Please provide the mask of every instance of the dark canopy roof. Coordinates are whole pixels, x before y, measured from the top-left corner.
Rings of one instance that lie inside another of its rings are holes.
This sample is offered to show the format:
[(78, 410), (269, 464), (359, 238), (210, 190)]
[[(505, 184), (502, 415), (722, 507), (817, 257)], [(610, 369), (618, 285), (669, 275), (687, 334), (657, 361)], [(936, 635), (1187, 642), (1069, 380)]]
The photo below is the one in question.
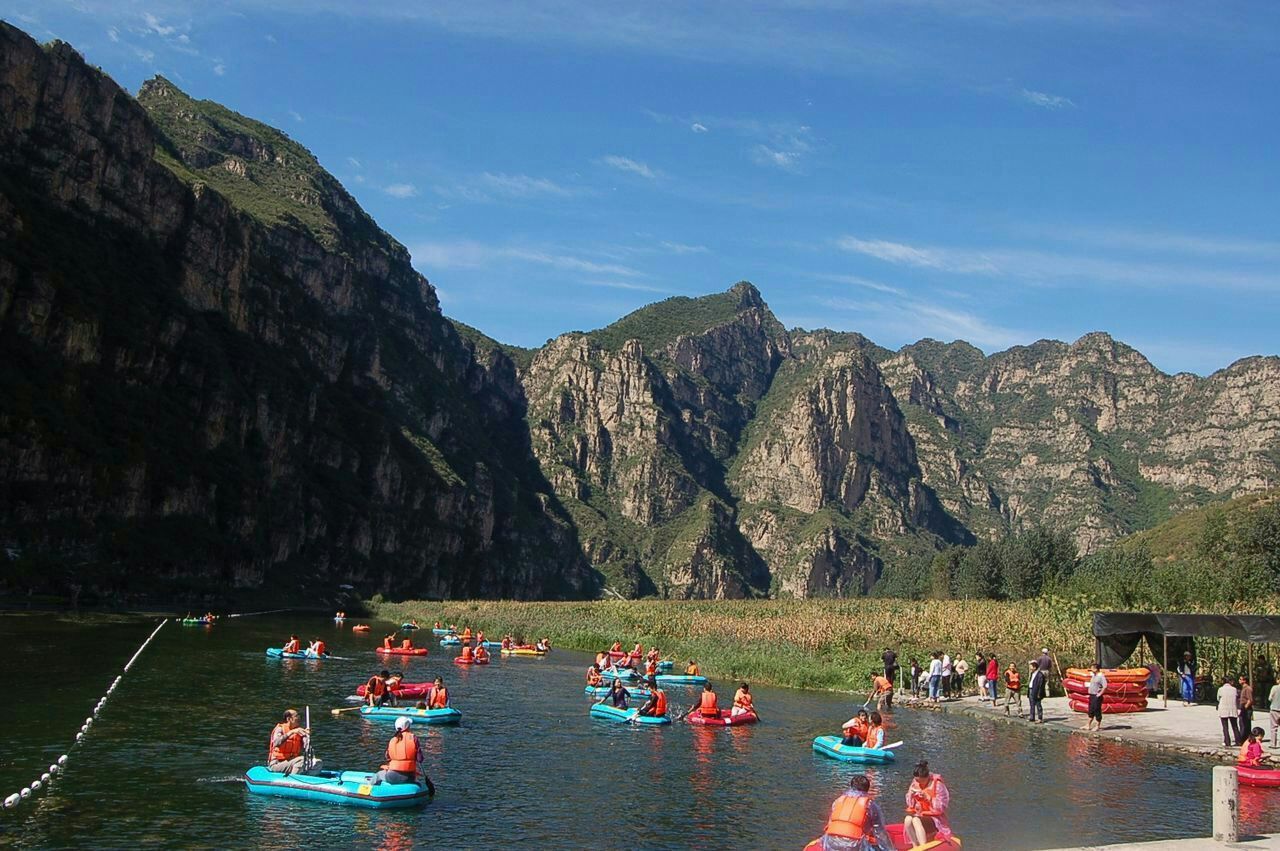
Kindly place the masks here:
[(1257, 643), (1280, 642), (1280, 616), (1185, 614), (1119, 612), (1095, 612), (1093, 616), (1093, 635), (1098, 638), (1139, 633), (1170, 636), (1199, 637), (1228, 637)]

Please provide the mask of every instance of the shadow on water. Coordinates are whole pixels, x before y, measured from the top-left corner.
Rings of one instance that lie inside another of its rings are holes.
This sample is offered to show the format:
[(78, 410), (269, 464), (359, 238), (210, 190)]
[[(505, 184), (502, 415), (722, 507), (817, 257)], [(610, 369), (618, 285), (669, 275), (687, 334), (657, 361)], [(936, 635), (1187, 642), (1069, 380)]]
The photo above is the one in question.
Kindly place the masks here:
[[(735, 729), (618, 725), (589, 717), (581, 680), (589, 657), (559, 650), (544, 658), (501, 658), (486, 668), (461, 668), (426, 634), (414, 637), (432, 648), (430, 656), (383, 662), (371, 651), (381, 633), (359, 636), (325, 618), (274, 616), (223, 621), (211, 629), (166, 626), (120, 685), (85, 744), (71, 751), (69, 771), (49, 792), (0, 817), (0, 839), (38, 846), (115, 847), (155, 845), (230, 847), (488, 847), (514, 836), (525, 847), (684, 848), (798, 848), (821, 831), (830, 802), (855, 769), (812, 753), (812, 736), (836, 731), (858, 704), (850, 696), (753, 687), (765, 723)], [(892, 717), (891, 739), (905, 739), (897, 764), (867, 768), (890, 820), (899, 820), (911, 766), (923, 756), (950, 782), (955, 829), (974, 848), (1031, 849), (1209, 834), (1211, 776), (1208, 764), (1102, 740), (904, 709)], [(317, 753), (329, 768), (371, 769), (379, 764), (392, 724), (331, 714), (372, 671), (402, 669), (410, 682), (443, 675), (464, 718), (461, 726), (422, 729), (429, 770), (441, 793), (421, 811), (369, 811), (249, 795), (239, 779), (244, 769), (264, 759), (268, 732), (284, 707), (310, 705)], [(0, 795), (19, 788), (65, 751), (93, 704), (153, 626), (146, 619), (0, 617), (0, 685), (11, 698), (0, 703)], [(1242, 791), (1241, 815), (1249, 831), (1280, 831), (1280, 792)], [(321, 661), (269, 660), (262, 653), (292, 634), (324, 637), (339, 658)], [(672, 688), (673, 715), (691, 706), (696, 690)], [(721, 697), (731, 695), (733, 683), (719, 681)]]

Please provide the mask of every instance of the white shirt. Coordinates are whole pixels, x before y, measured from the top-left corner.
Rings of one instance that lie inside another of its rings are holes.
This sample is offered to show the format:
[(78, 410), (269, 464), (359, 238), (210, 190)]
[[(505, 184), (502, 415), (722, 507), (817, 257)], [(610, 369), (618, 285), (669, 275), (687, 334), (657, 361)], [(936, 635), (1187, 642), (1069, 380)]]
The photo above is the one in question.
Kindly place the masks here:
[(929, 676), (941, 675), (942, 671), (942, 663), (940, 659), (935, 658), (930, 661), (929, 672)]
[(1237, 689), (1233, 686), (1229, 684), (1225, 684), (1217, 691), (1218, 703), (1218, 714), (1220, 718), (1234, 717), (1238, 717), (1239, 711), (1237, 703), (1238, 697)]
[(949, 655), (944, 654), (941, 661), (941, 674), (944, 676), (950, 676), (952, 673), (952, 663)]
[(1088, 687), (1088, 692), (1092, 697), (1103, 693), (1108, 684), (1105, 676), (1099, 671), (1091, 677)]

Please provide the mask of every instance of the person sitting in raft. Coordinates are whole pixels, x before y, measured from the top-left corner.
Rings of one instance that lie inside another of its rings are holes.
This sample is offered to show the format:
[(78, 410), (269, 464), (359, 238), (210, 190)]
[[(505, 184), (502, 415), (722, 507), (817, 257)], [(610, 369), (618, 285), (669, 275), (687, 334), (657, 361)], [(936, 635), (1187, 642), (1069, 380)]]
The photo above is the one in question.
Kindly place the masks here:
[(387, 690), (386, 701), (391, 706), (398, 706), (398, 699), (397, 694), (403, 680), (403, 673), (397, 672), (385, 678)]
[(428, 708), (433, 709), (447, 708), (450, 704), (449, 695), (448, 691), (444, 684), (442, 677), (438, 676), (434, 679), (433, 687), (430, 696), (429, 704)]
[(301, 643), (297, 635), (291, 635), (290, 640), (286, 642), (283, 648), (283, 652), (288, 653), (301, 653)]
[(640, 715), (656, 717), (664, 717), (667, 713), (667, 697), (664, 691), (657, 684), (656, 676), (650, 676), (647, 683), (651, 693), (649, 699), (639, 710)]
[(483, 644), (485, 640), (483, 630), (478, 630), (476, 634), (476, 641), (477, 645)]
[(892, 697), (893, 687), (892, 682), (888, 679), (880, 672), (873, 672), (870, 676), (873, 687), (868, 697), (868, 703), (875, 698), (878, 710), (883, 710), (888, 699)]
[(930, 772), (927, 762), (921, 761), (913, 771), (913, 779), (906, 795), (906, 808), (904, 822), (904, 832), (907, 840), (913, 847), (923, 845), (936, 839), (945, 841), (950, 839), (950, 831), (946, 816), (949, 805), (949, 792), (941, 777)]
[(720, 711), (717, 702), (717, 696), (713, 689), (712, 685), (709, 681), (704, 684), (704, 689), (700, 697), (700, 703), (698, 709), (699, 713), (703, 716), (713, 718), (719, 717)]
[(871, 711), (869, 718), (869, 722), (862, 747), (872, 749), (882, 749), (885, 743), (883, 721), (881, 714), (877, 711)]
[(393, 644), (396, 634), (394, 631), (393, 633), (386, 635), (383, 640), (382, 645), (384, 649), (389, 650), (393, 649)]
[(645, 662), (645, 676), (648, 677), (656, 676), (657, 670), (657, 664), (656, 660), (650, 659)]
[(597, 669), (602, 671), (610, 667), (610, 658), (607, 651), (601, 651), (596, 655), (595, 666)]
[(415, 736), (410, 730), (413, 721), (407, 717), (399, 717), (395, 724), (396, 732), (388, 744), (386, 752), (387, 761), (375, 777), (374, 784), (388, 783), (395, 784), (415, 783), (420, 773), (429, 794), (434, 795), (434, 786), (429, 777), (422, 772), (423, 752)]
[(634, 659), (639, 660), (643, 658), (643, 647), (641, 643), (637, 642), (634, 646), (633, 649), (629, 655)]
[(319, 637), (315, 637), (311, 643), (309, 649), (312, 654), (317, 657), (328, 656), (327, 644)]
[(365, 701), (368, 706), (378, 707), (383, 706), (389, 696), (388, 671), (384, 670), (377, 674), (371, 676), (365, 685)]
[(841, 743), (848, 746), (861, 747), (866, 739), (868, 730), (871, 723), (866, 709), (860, 709), (855, 717), (846, 722), (842, 727), (843, 737)]
[(434, 629), (443, 629), (441, 621), (437, 620), (434, 624)]
[(475, 661), (478, 663), (488, 662), (490, 658), (490, 655), (487, 649), (481, 644), (475, 648), (474, 655)]
[(1246, 740), (1240, 747), (1238, 756), (1237, 765), (1244, 767), (1257, 768), (1261, 766), (1262, 762), (1267, 756), (1263, 749), (1263, 743), (1265, 739), (1265, 730), (1260, 727), (1254, 727)]
[(401, 643), (401, 650), (410, 650), (415, 649), (411, 638), (406, 636)]
[(825, 851), (873, 851), (877, 849), (893, 849), (894, 844), (887, 833), (883, 814), (880, 808), (870, 795), (871, 781), (864, 773), (851, 777), (849, 788), (833, 802), (829, 819), (821, 839), (821, 848)]
[(593, 687), (599, 687), (603, 681), (603, 677), (597, 664), (593, 664), (588, 668), (586, 676), (586, 685)]
[[(287, 774), (291, 774), (302, 770), (307, 760), (306, 755), (310, 742), (310, 730), (301, 726), (298, 712), (294, 709), (289, 709), (284, 712), (282, 722), (276, 725), (269, 739), (267, 769), (272, 772)], [(312, 757), (310, 764), (310, 770), (318, 770), (321, 761)]]
[(700, 676), (700, 669), (696, 662), (691, 659), (688, 664), (685, 670), (685, 676)]
[(464, 630), (460, 637), (464, 643), (470, 641), (472, 636), (472, 630), (468, 625)]
[(647, 654), (647, 660), (656, 664), (661, 659), (658, 647), (652, 647)]
[(744, 681), (735, 693), (731, 712), (731, 716), (735, 717), (741, 715), (754, 713), (753, 699), (749, 691), (749, 685)]
[(622, 653), (622, 645), (620, 641), (615, 641), (610, 649), (610, 653)]
[(508, 650), (512, 648), (512, 638), (508, 635), (501, 638), (501, 649)]
[(612, 706), (616, 708), (625, 710), (628, 706), (628, 701), (630, 694), (619, 679), (615, 679), (611, 685), (609, 691), (603, 700), (609, 700)]
[(460, 659), (467, 662), (474, 661), (474, 656), (472, 648), (468, 643), (462, 647)]
[(540, 652), (548, 652), (551, 648), (551, 644), (548, 639), (544, 637), (537, 642), (535, 646), (535, 649)]

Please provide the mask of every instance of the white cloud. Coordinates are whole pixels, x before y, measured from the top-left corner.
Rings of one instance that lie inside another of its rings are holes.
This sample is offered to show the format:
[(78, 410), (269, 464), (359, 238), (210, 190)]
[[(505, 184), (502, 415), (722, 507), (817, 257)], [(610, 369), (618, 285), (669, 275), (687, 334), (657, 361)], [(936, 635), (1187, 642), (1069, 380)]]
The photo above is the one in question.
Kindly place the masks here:
[(1002, 326), (971, 312), (944, 307), (937, 304), (908, 298), (901, 298), (884, 301), (866, 301), (842, 298), (823, 298), (818, 301), (829, 310), (857, 314), (856, 326), (874, 338), (910, 342), (927, 336), (945, 341), (964, 340), (988, 351), (997, 350), (1032, 341), (1036, 335)]
[(593, 280), (582, 282), (588, 286), (606, 288), (630, 291), (635, 291), (662, 294), (669, 294), (675, 292), (668, 288), (661, 287), (622, 281), (597, 281)]
[(812, 276), (818, 279), (847, 284), (884, 293), (896, 295), (905, 295), (904, 291), (899, 288), (860, 276), (837, 274), (819, 274)]
[(1038, 91), (1030, 90), (1023, 88), (1020, 93), (1022, 99), (1038, 107), (1054, 110), (1065, 108), (1072, 108), (1077, 105), (1069, 98)]
[(609, 155), (602, 158), (601, 162), (610, 167), (621, 171), (633, 173), (650, 180), (658, 178), (659, 173), (644, 163), (620, 155)]
[(177, 31), (177, 27), (164, 25), (157, 16), (147, 11), (143, 16), (146, 31), (152, 32), (164, 38), (166, 38)]
[(215, 63), (212, 69), (216, 76), (221, 76), (225, 75), (226, 67), (224, 63), (219, 61)]
[(119, 31), (116, 27), (112, 26), (107, 29), (106, 33), (110, 41), (119, 43)]
[(288, 110), (288, 115), (296, 122), (302, 123), (304, 120), (303, 116), (296, 111), (292, 110)]
[(397, 198), (407, 199), (415, 196), (419, 193), (417, 189), (413, 184), (407, 183), (394, 183), (383, 188), (383, 191), (387, 194)]
[(787, 171), (797, 171), (801, 154), (797, 152), (777, 150), (763, 144), (758, 144), (751, 149), (752, 160), (758, 164), (774, 166)]
[(363, 167), (360, 161), (354, 157), (348, 156), (347, 161), (351, 166), (357, 169), (361, 169)]
[(555, 249), (532, 246), (494, 245), (468, 240), (451, 242), (433, 242), (416, 245), (411, 250), (415, 263), (427, 269), (436, 268), (473, 269), (502, 263), (535, 264), (567, 272), (578, 273), (600, 277), (592, 280), (616, 278), (642, 278), (643, 274), (636, 269), (615, 263), (603, 263), (559, 252)]
[(708, 128), (704, 124), (695, 121), (691, 126), (691, 130), (695, 133), (704, 133), (708, 132)]
[(571, 194), (570, 190), (549, 179), (521, 174), (490, 173), (485, 171), (479, 178), (480, 186), (495, 194), (511, 197), (524, 198), (540, 195), (552, 195), (565, 196)]
[(708, 253), (709, 249), (703, 245), (694, 245), (668, 241), (663, 241), (659, 243), (661, 248), (671, 253), (679, 255), (697, 254)]
[(868, 256), (895, 264), (960, 273), (995, 273), (997, 268), (986, 258), (973, 252), (964, 252), (935, 248), (923, 248), (885, 240), (865, 240), (850, 235), (837, 240), (837, 245), (843, 250)]
[(135, 47), (133, 49), (134, 54), (145, 64), (153, 64), (155, 57), (155, 53), (153, 51)]

